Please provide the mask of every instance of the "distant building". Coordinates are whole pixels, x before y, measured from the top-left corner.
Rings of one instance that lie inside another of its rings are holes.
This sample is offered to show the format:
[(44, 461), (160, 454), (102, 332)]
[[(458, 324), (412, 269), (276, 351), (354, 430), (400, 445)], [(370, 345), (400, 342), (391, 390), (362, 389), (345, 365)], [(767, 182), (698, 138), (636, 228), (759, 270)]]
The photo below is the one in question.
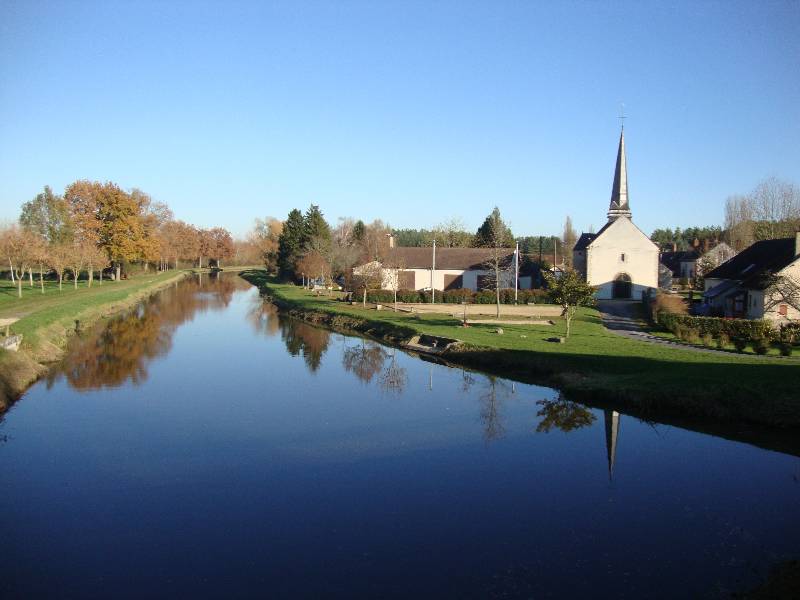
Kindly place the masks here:
[(673, 279), (693, 279), (699, 275), (703, 275), (703, 268), (709, 270), (715, 268), (737, 254), (730, 246), (723, 242), (714, 242), (706, 239), (703, 244), (697, 243), (692, 250), (684, 251), (669, 250), (661, 253), (660, 262), (671, 270)]
[(727, 317), (755, 319), (765, 318), (776, 321), (800, 319), (800, 311), (797, 306), (800, 298), (786, 298), (772, 285), (774, 276), (786, 277), (790, 285), (800, 291), (800, 231), (795, 237), (760, 241), (752, 245), (705, 275), (704, 302), (711, 307), (712, 313)]
[[(494, 255), (494, 248), (436, 248), (435, 257), (432, 247), (394, 247), (393, 238), (390, 238), (390, 247), (383, 262), (369, 263), (381, 269), (382, 289), (393, 289), (397, 277), (397, 289), (410, 290), (423, 290), (432, 288), (439, 290), (469, 289), (475, 291), (490, 288), (494, 289), (493, 273), (488, 263)], [(501, 277), (501, 288), (515, 288), (515, 261), (513, 248), (500, 249), (501, 255), (501, 263), (504, 267)], [(530, 267), (519, 269), (519, 289), (531, 289), (535, 274)], [(357, 276), (367, 265), (355, 267), (354, 272)]]
[(624, 129), (620, 137), (613, 185), (607, 223), (596, 233), (583, 233), (573, 249), (573, 266), (589, 284), (598, 287), (597, 299), (640, 299), (642, 293), (657, 289), (659, 281), (659, 247), (633, 223), (628, 198), (627, 176), (624, 134)]

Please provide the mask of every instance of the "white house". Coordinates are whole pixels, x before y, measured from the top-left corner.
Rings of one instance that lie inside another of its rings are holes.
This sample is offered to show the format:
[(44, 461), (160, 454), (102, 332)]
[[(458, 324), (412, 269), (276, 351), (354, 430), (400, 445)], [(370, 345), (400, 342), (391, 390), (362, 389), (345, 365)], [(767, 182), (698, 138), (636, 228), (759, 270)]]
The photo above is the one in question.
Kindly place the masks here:
[[(714, 313), (728, 317), (755, 319), (766, 318), (777, 322), (800, 319), (800, 231), (795, 237), (758, 241), (734, 257), (706, 274), (704, 300)], [(781, 283), (781, 289), (774, 286), (774, 277), (784, 278)]]
[(607, 223), (596, 233), (583, 233), (573, 249), (573, 265), (589, 284), (598, 287), (597, 299), (640, 299), (643, 292), (654, 291), (658, 288), (659, 277), (659, 247), (633, 223), (628, 198), (624, 128), (620, 136), (615, 172)]
[[(494, 254), (493, 248), (440, 248), (422, 247), (395, 247), (390, 237), (390, 247), (382, 263), (375, 262), (354, 268), (354, 274), (359, 275), (371, 266), (376, 269), (381, 269), (382, 289), (393, 289), (397, 281), (397, 289), (412, 290), (421, 290), (433, 288), (437, 290), (450, 290), (464, 288), (475, 291), (487, 288), (494, 288), (494, 284), (490, 281), (494, 274), (488, 263)], [(501, 288), (514, 288), (516, 274), (513, 248), (500, 249), (500, 260), (503, 267), (501, 274)], [(520, 274), (519, 281), (519, 289), (531, 289), (531, 277)]]

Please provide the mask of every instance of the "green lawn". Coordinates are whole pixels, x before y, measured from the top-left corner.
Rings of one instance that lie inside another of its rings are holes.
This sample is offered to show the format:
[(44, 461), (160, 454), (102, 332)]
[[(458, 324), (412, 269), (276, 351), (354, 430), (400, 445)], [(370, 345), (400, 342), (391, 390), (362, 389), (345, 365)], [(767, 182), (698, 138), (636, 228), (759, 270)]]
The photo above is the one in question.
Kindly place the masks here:
[(471, 366), (518, 377), (535, 379), (545, 377), (563, 389), (584, 397), (593, 395), (631, 400), (641, 405), (649, 403), (684, 408), (689, 412), (715, 414), (732, 418), (739, 417), (777, 424), (800, 426), (800, 359), (766, 358), (725, 353), (705, 353), (653, 344), (622, 337), (605, 330), (596, 309), (582, 309), (573, 323), (573, 336), (564, 344), (548, 342), (547, 337), (564, 333), (563, 322), (557, 321), (556, 326), (502, 325), (503, 335), (496, 334), (496, 326), (488, 324), (462, 328), (458, 320), (446, 315), (417, 316), (385, 310), (363, 309), (297, 287), (268, 280), (262, 270), (242, 273), (251, 282), (268, 287), (270, 295), (297, 310), (340, 315), (369, 320), (377, 330), (403, 328), (419, 333), (457, 339), (465, 343), (464, 349), (455, 353), (452, 358)]

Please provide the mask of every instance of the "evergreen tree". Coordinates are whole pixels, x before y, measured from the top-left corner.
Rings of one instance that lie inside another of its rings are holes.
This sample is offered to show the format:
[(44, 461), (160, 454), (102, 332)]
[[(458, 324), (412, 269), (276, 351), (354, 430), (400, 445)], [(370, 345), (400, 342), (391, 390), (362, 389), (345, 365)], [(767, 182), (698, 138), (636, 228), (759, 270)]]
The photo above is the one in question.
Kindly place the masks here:
[(487, 216), (484, 222), (477, 231), (473, 245), (477, 247), (490, 247), (497, 246), (510, 248), (514, 246), (514, 238), (511, 231), (501, 218), (499, 208), (495, 207), (491, 214)]
[(297, 209), (293, 209), (288, 216), (278, 240), (278, 267), (280, 276), (286, 278), (294, 276), (294, 271), (295, 263), (302, 251), (305, 237), (305, 222), (302, 213)]
[(363, 221), (359, 219), (355, 224), (352, 231), (352, 243), (359, 244), (363, 241), (366, 234), (366, 226)]
[(304, 217), (304, 228), (303, 247), (313, 240), (317, 242), (330, 242), (331, 238), (331, 230), (322, 213), (317, 205), (311, 204)]

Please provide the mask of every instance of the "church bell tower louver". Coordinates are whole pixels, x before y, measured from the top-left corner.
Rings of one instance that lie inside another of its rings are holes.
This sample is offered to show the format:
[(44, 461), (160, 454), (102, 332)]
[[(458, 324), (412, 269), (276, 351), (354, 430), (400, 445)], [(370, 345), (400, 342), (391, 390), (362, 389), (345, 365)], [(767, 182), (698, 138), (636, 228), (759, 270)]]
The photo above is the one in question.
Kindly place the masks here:
[(613, 221), (620, 217), (626, 217), (630, 219), (632, 215), (629, 205), (628, 198), (628, 191), (624, 131), (623, 126), (620, 136), (615, 172), (610, 204), (608, 214), (609, 221)]

